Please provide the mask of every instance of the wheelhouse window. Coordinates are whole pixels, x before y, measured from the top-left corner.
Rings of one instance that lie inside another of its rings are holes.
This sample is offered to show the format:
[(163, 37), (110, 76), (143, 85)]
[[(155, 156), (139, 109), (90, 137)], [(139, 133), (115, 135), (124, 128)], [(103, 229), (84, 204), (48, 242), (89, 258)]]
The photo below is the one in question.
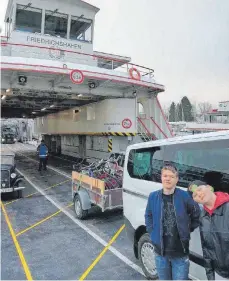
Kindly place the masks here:
[(42, 10), (37, 8), (34, 8), (29, 5), (21, 5), (17, 4), (16, 17), (15, 29), (18, 30), (26, 32), (37, 33), (41, 33), (41, 26), (42, 14)]
[(45, 35), (56, 36), (56, 37), (67, 38), (67, 31), (68, 19), (68, 15), (64, 14), (58, 13), (55, 11), (46, 11), (45, 14), (45, 32), (44, 30)]
[(92, 41), (92, 20), (79, 17), (72, 16), (71, 19), (71, 20), (70, 39), (84, 41), (91, 43)]

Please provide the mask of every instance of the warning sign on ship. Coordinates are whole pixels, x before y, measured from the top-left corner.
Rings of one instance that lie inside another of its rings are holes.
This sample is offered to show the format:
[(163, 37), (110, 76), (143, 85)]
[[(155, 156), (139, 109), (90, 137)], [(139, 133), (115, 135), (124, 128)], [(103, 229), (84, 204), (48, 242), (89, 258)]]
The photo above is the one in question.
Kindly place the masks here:
[(76, 84), (80, 84), (83, 83), (84, 79), (84, 75), (83, 75), (82, 71), (78, 70), (73, 70), (70, 74), (70, 78), (72, 82)]
[(130, 119), (129, 118), (125, 118), (122, 122), (122, 126), (123, 128), (128, 129), (132, 126), (132, 123)]

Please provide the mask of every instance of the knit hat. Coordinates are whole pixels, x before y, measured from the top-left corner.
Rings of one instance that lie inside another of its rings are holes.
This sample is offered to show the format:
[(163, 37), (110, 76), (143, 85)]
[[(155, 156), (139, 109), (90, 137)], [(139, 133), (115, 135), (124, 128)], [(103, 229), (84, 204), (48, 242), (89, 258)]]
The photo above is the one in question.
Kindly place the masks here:
[(214, 190), (214, 188), (206, 183), (206, 182), (200, 180), (196, 180), (190, 183), (188, 188), (191, 193), (192, 191), (192, 193), (200, 186), (210, 186), (212, 193)]

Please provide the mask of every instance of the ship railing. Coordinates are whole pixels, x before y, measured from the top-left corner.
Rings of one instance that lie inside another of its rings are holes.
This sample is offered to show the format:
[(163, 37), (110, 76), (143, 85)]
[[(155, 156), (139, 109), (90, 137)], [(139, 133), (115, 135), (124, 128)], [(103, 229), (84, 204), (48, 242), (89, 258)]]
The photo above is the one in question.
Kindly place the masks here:
[(66, 68), (66, 63), (73, 63), (84, 64), (98, 67), (104, 69), (113, 70), (122, 73), (130, 73), (131, 68), (137, 69), (140, 74), (140, 79), (152, 81), (154, 74), (154, 70), (151, 68), (149, 68), (120, 59), (107, 56), (91, 54), (77, 51), (64, 49), (62, 48), (48, 47), (36, 45), (25, 44), (9, 42), (9, 37), (1, 36), (1, 56), (12, 56), (31, 57), (41, 59), (45, 59), (59, 61), (63, 62), (63, 68)]

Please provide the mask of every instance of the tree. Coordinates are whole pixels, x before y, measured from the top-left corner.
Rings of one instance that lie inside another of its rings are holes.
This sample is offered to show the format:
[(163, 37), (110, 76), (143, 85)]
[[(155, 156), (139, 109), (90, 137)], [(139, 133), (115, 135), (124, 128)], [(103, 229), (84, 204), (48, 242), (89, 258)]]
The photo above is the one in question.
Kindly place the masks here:
[(181, 103), (178, 103), (177, 106), (177, 110), (176, 108), (177, 113), (176, 111), (177, 117), (177, 121), (183, 121), (183, 116), (182, 107)]
[(198, 120), (197, 116), (198, 118), (197, 106), (195, 101), (193, 104), (192, 102), (192, 112), (194, 121), (196, 122)]
[(192, 108), (192, 106), (189, 100), (186, 96), (184, 96), (181, 101), (181, 105), (183, 114), (183, 120), (187, 122), (195, 121), (194, 120)]
[(171, 122), (175, 122), (176, 120), (176, 106), (174, 102), (172, 102), (171, 106), (170, 104), (169, 115), (169, 121)]
[(176, 104), (175, 107), (175, 120), (176, 122), (179, 121), (178, 114), (178, 104)]
[(198, 110), (201, 115), (205, 114), (211, 111), (212, 109), (212, 105), (208, 102), (202, 102), (198, 104)]
[(169, 106), (167, 105), (163, 105), (163, 111), (167, 119), (169, 119)]

